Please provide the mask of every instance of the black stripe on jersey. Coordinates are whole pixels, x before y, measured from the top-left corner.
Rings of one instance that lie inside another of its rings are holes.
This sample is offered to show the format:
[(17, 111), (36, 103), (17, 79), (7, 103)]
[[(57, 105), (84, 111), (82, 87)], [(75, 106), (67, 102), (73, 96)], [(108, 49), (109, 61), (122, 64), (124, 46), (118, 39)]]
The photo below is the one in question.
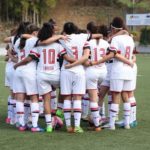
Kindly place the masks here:
[(90, 49), (90, 46), (84, 46), (83, 49)]
[(29, 57), (33, 58), (32, 59), (37, 61), (38, 63), (39, 59), (40, 58), (38, 58), (34, 55), (32, 54), (29, 54)]

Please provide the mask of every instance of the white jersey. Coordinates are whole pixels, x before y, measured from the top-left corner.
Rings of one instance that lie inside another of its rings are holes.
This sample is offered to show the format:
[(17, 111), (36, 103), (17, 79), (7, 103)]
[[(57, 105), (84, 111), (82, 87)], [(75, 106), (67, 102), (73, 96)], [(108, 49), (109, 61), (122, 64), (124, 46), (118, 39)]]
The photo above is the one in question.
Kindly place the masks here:
[(66, 53), (66, 51), (61, 45), (57, 43), (54, 43), (49, 45), (44, 46), (40, 46), (33, 48), (33, 49), (30, 54), (35, 56), (40, 59), (39, 60), (37, 68), (38, 73), (43, 72), (41, 73), (45, 73), (54, 74), (60, 70), (59, 64), (58, 60), (59, 56)]
[[(32, 48), (33, 49), (38, 39), (37, 37), (33, 37), (27, 40), (26, 39), (26, 43), (24, 49), (24, 53), (26, 54), (24, 54), (26, 58), (29, 54), (33, 53), (32, 52)], [(30, 62), (25, 65), (24, 64), (24, 69), (31, 70), (31, 69), (34, 70), (32, 69), (36, 70), (37, 63), (38, 62), (34, 60)]]
[[(81, 58), (83, 54), (83, 49), (84, 43), (88, 40), (89, 36), (89, 34), (71, 34), (69, 37), (69, 41), (66, 41), (65, 45), (66, 43), (66, 45), (69, 49), (67, 50), (67, 54), (71, 57), (76, 59), (77, 60)], [(78, 65), (78, 66), (73, 67), (69, 69), (66, 69), (69, 71), (77, 73), (80, 72), (84, 71), (84, 67), (82, 65)], [(68, 62), (65, 60), (64, 59), (62, 69), (60, 70), (66, 70), (64, 67), (64, 64), (65, 66)]]
[[(97, 61), (101, 59), (102, 59), (102, 57), (106, 55), (107, 49), (109, 46), (108, 42), (102, 39), (99, 40), (97, 44), (97, 40), (93, 39), (91, 40), (90, 41), (85, 43), (84, 48), (89, 47), (90, 49), (90, 60), (93, 61)], [(105, 63), (102, 63), (102, 64), (91, 66), (91, 68), (95, 68), (104, 69), (102, 68), (106, 69)]]
[[(134, 42), (132, 38), (133, 37), (131, 37), (127, 35), (120, 35), (118, 36), (117, 36), (113, 38), (111, 43), (110, 46), (110, 50), (115, 51), (116, 51), (125, 57), (130, 60), (132, 60), (133, 51), (135, 46), (134, 47)], [(111, 77), (109, 78), (114, 79), (131, 80), (133, 79), (133, 73), (132, 68), (128, 65), (122, 62), (115, 58), (114, 59), (112, 66), (111, 75)]]

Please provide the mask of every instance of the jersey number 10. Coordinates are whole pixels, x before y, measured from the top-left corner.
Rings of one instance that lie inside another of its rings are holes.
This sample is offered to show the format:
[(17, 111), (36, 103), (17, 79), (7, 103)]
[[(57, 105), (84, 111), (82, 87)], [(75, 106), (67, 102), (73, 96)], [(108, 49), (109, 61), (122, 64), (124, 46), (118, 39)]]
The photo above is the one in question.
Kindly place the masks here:
[(50, 50), (44, 49), (43, 50), (43, 60), (44, 64), (55, 64), (55, 50), (53, 49), (48, 49)]

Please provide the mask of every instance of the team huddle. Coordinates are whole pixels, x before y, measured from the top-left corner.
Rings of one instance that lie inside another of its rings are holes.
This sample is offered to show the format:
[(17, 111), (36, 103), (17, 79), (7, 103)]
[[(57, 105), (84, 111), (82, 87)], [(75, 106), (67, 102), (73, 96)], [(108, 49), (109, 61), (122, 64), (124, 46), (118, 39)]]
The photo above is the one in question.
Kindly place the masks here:
[[(29, 22), (24, 22), (11, 32), (11, 36), (4, 39), (7, 44), (6, 66), (5, 85), (9, 87), (10, 91), (10, 95), (8, 98), (8, 116), (6, 119), (6, 123), (16, 126), (20, 132), (29, 129), (33, 132), (39, 132), (43, 131), (50, 132), (63, 126), (63, 122), (65, 122), (66, 131), (70, 133), (80, 133), (84, 132), (80, 124), (82, 119), (88, 121), (90, 126), (88, 129), (98, 132), (103, 128), (107, 128), (111, 130), (115, 130), (117, 125), (129, 129), (137, 125), (136, 116), (136, 101), (134, 95), (134, 91), (136, 88), (136, 79), (137, 73), (136, 58), (134, 54), (133, 55), (135, 47), (133, 38), (127, 30), (123, 20), (119, 17), (115, 17), (112, 22), (109, 28), (104, 25), (97, 26), (94, 22), (89, 22), (87, 25), (87, 30), (81, 30), (72, 22), (68, 22), (64, 24), (61, 35), (56, 34), (57, 28), (56, 22), (52, 19), (44, 23), (42, 27), (40, 28)], [(119, 106), (121, 99), (123, 102), (123, 109), (124, 113), (123, 120), (117, 122), (119, 111)], [(38, 120), (41, 115), (45, 116), (46, 129), (44, 129), (39, 126)], [(108, 115), (106, 118), (105, 109), (104, 98), (107, 93), (108, 95)]]

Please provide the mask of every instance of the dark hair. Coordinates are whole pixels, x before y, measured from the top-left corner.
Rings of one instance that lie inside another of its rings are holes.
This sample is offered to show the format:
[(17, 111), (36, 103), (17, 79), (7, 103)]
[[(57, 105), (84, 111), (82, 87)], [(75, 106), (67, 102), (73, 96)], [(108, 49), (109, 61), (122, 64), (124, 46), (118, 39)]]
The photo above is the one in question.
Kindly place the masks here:
[(54, 19), (50, 18), (48, 22), (54, 25), (56, 25), (56, 21)]
[(97, 33), (97, 27), (95, 22), (92, 21), (87, 24), (87, 29), (90, 33), (95, 34), (93, 33)]
[[(40, 29), (35, 25), (33, 24), (29, 24), (26, 29), (26, 33), (28, 34), (32, 34), (34, 31), (38, 31)], [(23, 49), (26, 43), (27, 38), (26, 40), (26, 38), (21, 38), (20, 41), (19, 48), (22, 49)]]
[(47, 22), (45, 23), (44, 23), (38, 34), (38, 42), (40, 40), (41, 41), (45, 40), (51, 37), (52, 37), (52, 36), (54, 32), (54, 28), (53, 24), (52, 24), (48, 22)]
[(78, 29), (78, 33), (80, 34), (81, 33), (86, 33), (88, 32), (84, 29)]
[(122, 28), (123, 29), (125, 27), (123, 19), (120, 17), (115, 17), (112, 22), (111, 24), (112, 26), (113, 27), (117, 29), (121, 29)]
[(108, 27), (105, 25), (100, 25), (98, 28), (98, 33), (103, 34), (104, 37), (107, 37), (108, 35)]
[(64, 24), (63, 29), (63, 33), (65, 33), (69, 35), (74, 33), (75, 34), (79, 33), (78, 32), (78, 27), (72, 22), (68, 22)]
[(20, 24), (17, 29), (16, 32), (16, 34), (14, 38), (13, 44), (15, 44), (15, 42), (16, 42), (19, 37), (20, 39), (21, 34), (25, 33), (26, 31), (26, 27), (31, 23), (29, 22), (24, 22), (20, 23)]

